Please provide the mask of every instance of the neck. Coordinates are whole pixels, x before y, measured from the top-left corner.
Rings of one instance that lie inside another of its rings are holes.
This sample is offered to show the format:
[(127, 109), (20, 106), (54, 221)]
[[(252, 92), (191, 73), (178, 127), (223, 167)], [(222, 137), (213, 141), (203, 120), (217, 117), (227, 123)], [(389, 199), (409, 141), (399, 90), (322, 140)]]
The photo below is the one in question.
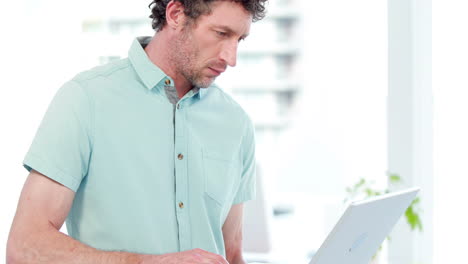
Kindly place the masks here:
[(192, 85), (177, 69), (171, 57), (171, 53), (174, 52), (170, 45), (173, 41), (164, 29), (155, 34), (152, 39), (145, 48), (146, 53), (151, 62), (161, 69), (164, 73), (173, 79), (176, 90), (178, 94), (179, 98), (182, 98), (186, 93), (192, 89)]

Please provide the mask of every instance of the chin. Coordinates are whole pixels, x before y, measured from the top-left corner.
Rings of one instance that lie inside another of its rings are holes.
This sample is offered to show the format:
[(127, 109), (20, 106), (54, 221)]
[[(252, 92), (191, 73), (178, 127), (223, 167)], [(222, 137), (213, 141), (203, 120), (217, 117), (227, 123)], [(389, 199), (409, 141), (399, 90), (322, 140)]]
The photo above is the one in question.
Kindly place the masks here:
[(212, 85), (213, 81), (214, 83), (215, 78), (208, 78), (207, 80), (199, 81), (195, 83), (195, 87), (196, 86), (200, 88), (207, 88)]

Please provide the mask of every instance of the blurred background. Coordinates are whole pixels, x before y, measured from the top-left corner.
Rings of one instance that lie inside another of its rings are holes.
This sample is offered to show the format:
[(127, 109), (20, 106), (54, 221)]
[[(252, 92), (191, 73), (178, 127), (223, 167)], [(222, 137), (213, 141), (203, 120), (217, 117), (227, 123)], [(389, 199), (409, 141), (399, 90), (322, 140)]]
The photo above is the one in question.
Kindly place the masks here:
[[(413, 186), (421, 186), (420, 200), (415, 206), (415, 217), (423, 228), (409, 226), (406, 216), (402, 217), (374, 261), (381, 264), (465, 263), (464, 240), (468, 234), (468, 214), (464, 207), (467, 179), (468, 121), (468, 50), (467, 18), (468, 4), (464, 1), (442, 0), (270, 0), (267, 18), (252, 25), (251, 34), (239, 47), (237, 67), (230, 69), (216, 82), (240, 103), (253, 119), (256, 131), (258, 174), (258, 200), (247, 203), (245, 221), (245, 253), (248, 260), (272, 263), (306, 263), (318, 248), (346, 206), (345, 199), (375, 191), (395, 190)], [(2, 127), (0, 133), (0, 259), (4, 259), (7, 236), (27, 172), (22, 166), (22, 162), (51, 99), (60, 86), (79, 72), (126, 56), (131, 43), (136, 36), (153, 35), (150, 19), (149, 0), (111, 1), (22, 0), (9, 2), (0, 12), (0, 71), (0, 114)]]

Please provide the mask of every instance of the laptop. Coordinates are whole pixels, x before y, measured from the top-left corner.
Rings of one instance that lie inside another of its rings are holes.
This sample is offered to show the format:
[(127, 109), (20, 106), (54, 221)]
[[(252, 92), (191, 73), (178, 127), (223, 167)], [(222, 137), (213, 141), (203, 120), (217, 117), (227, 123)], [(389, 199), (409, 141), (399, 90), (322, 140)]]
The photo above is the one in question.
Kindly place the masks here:
[(309, 264), (367, 264), (369, 262), (393, 227), (415, 198), (420, 188), (412, 188), (401, 191), (390, 193), (364, 200), (352, 202), (347, 208), (337, 223), (313, 257)]

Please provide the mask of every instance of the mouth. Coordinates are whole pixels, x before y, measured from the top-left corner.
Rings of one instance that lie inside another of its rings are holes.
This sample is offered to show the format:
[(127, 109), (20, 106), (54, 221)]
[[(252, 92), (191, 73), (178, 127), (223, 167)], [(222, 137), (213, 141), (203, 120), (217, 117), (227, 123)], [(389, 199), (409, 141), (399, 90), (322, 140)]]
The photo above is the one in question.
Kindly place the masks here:
[(207, 68), (216, 76), (218, 76), (226, 70), (224, 69), (220, 69), (209, 67)]

